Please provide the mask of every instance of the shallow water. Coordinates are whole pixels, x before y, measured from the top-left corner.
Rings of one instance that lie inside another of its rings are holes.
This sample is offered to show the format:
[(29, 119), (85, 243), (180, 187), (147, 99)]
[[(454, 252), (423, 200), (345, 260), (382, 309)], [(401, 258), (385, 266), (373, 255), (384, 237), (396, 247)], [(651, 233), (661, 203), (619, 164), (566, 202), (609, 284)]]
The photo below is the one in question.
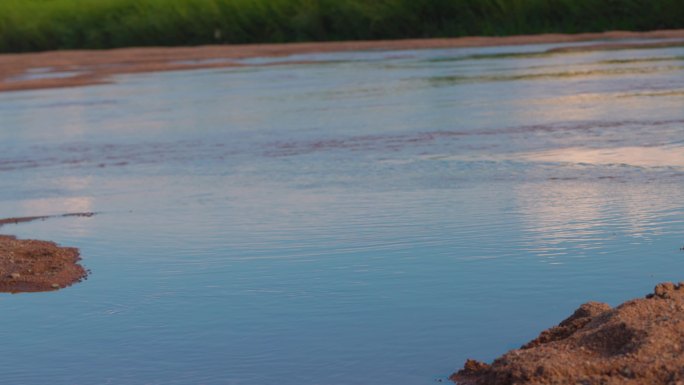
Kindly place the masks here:
[[(590, 299), (616, 304), (649, 291), (657, 281), (684, 279), (684, 135), (684, 47), (545, 54), (544, 50), (569, 44), (390, 52), (360, 52), (298, 56), (284, 59), (253, 59), (253, 63), (286, 62), (273, 66), (121, 76), (111, 85), (0, 94), (0, 217), (97, 211), (93, 218), (63, 218), (3, 227), (1, 231), (79, 247), (91, 279), (60, 292), (0, 296), (2, 318), (0, 382), (21, 384), (145, 384), (428, 384), (444, 379), (469, 357), (488, 360), (529, 340)], [(292, 66), (287, 60), (311, 62)]]

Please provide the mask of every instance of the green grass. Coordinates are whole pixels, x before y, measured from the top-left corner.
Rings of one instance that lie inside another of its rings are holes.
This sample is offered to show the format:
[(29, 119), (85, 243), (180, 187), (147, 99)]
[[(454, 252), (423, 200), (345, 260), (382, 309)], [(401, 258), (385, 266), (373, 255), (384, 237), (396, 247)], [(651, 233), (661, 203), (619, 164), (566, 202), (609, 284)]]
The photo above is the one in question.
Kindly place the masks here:
[(553, 32), (577, 33), (610, 30), (647, 30), (667, 28), (684, 28), (684, 0), (0, 0), (0, 52), (19, 52), (57, 49), (106, 48), (130, 46), (158, 46), (238, 43), (412, 38), (481, 35), (493, 36)]

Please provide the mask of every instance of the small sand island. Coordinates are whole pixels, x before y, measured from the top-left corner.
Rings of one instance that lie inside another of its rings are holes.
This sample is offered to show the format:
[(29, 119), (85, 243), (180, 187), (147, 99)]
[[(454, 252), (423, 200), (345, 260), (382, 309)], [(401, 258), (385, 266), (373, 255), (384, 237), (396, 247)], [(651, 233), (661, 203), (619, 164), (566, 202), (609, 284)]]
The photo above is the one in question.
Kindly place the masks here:
[(494, 361), (491, 365), (468, 359), (463, 368), (449, 378), (459, 385), (506, 385), (519, 384), (590, 385), (645, 384), (684, 385), (684, 282), (678, 284), (668, 283), (657, 284), (654, 292), (645, 298), (630, 300), (615, 308), (603, 303), (591, 302), (584, 304), (559, 325), (543, 332), (534, 340), (515, 350), (510, 351)]
[[(0, 235), (0, 292), (7, 292), (11, 293), (28, 292), (51, 291), (67, 287), (86, 278), (88, 272), (79, 264), (80, 258), (78, 249), (69, 247), (62, 247), (52, 242), (36, 240), (20, 240), (13, 236)], [(95, 213), (72, 213), (56, 216), (43, 216), (0, 219), (0, 226), (58, 217), (80, 216), (89, 217)]]

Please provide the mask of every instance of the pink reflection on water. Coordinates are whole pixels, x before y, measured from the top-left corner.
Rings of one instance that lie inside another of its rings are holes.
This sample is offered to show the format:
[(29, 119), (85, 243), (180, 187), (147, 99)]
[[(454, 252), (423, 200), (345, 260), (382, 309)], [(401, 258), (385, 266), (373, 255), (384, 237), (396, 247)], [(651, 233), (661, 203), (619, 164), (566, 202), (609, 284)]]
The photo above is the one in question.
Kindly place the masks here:
[(678, 146), (652, 147), (645, 147), (632, 146), (628, 147), (602, 148), (601, 149), (583, 148), (574, 147), (570, 148), (554, 149), (525, 154), (521, 157), (529, 161), (556, 162), (601, 165), (617, 164), (639, 167), (684, 167), (684, 147)]

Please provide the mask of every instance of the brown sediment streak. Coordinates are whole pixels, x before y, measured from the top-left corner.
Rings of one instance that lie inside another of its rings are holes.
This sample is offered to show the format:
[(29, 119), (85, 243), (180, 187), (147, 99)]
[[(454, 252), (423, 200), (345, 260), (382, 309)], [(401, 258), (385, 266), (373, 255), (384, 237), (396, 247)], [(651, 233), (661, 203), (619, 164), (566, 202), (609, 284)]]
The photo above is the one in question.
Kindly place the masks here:
[[(7, 292), (11, 293), (28, 292), (51, 291), (67, 287), (86, 278), (88, 272), (79, 264), (80, 258), (78, 249), (69, 247), (62, 247), (52, 242), (36, 240), (20, 240), (15, 237), (6, 235), (0, 235), (0, 292)], [(92, 211), (83, 213), (73, 213), (51, 216), (45, 216), (23, 217), (0, 219), (0, 225), (15, 224), (58, 217), (70, 217), (74, 216), (89, 217), (95, 215)]]
[[(0, 55), (0, 91), (7, 91), (91, 85), (112, 82), (112, 75), (133, 73), (246, 66), (239, 59), (262, 57), (279, 57), (296, 54), (372, 50), (404, 50), (513, 45), (575, 42), (597, 40), (684, 38), (684, 30), (664, 30), (647, 32), (633, 32), (615, 31), (599, 33), (523, 35), (502, 37), (474, 37), (377, 41), (329, 42), (274, 44), (228, 45), (185, 47), (128, 48), (104, 50), (57, 51), (34, 53)], [(637, 44), (639, 48), (678, 45), (683, 45), (684, 41), (660, 42), (624, 43)], [(628, 46), (613, 42), (581, 47), (576, 49), (614, 49)], [(27, 75), (26, 71), (40, 69), (42, 76), (32, 79), (22, 77)], [(71, 73), (63, 77), (58, 76), (66, 73)], [(293, 64), (304, 62), (286, 62)]]
[(538, 337), (518, 349), (510, 351), (490, 364), (468, 359), (463, 368), (451, 376), (451, 380), (462, 385), (540, 385), (544, 384), (573, 385), (577, 384), (604, 385), (684, 384), (684, 296), (684, 283), (675, 284), (667, 282), (656, 286), (653, 294), (649, 294), (646, 298), (630, 300), (615, 308), (606, 304), (591, 302), (584, 304), (569, 317), (558, 325), (541, 333)]
[(16, 224), (35, 221), (38, 220), (43, 220), (52, 218), (65, 217), (92, 217), (97, 213), (91, 212), (78, 212), (76, 213), (69, 213), (57, 215), (39, 216), (19, 217), (15, 217), (0, 219), (0, 228), (4, 225), (11, 224)]

